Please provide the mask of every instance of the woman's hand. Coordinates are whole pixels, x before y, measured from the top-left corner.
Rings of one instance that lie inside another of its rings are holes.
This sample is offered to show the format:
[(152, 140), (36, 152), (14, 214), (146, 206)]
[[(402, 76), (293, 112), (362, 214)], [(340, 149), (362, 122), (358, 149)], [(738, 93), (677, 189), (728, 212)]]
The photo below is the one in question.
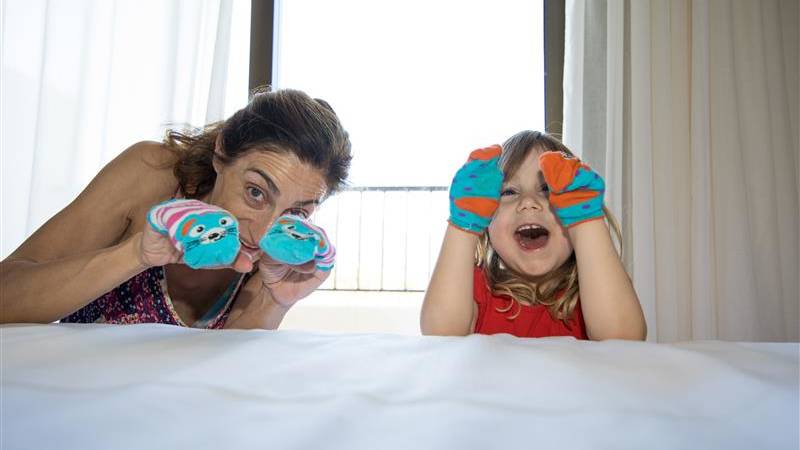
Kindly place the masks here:
[(161, 266), (180, 262), (182, 254), (170, 241), (169, 237), (155, 230), (149, 223), (145, 223), (141, 236), (138, 255), (140, 263), (146, 267)]
[(263, 255), (259, 262), (259, 269), (264, 287), (270, 291), (274, 300), (281, 306), (289, 307), (312, 292), (327, 279), (334, 265), (336, 252), (323, 229), (302, 217), (291, 215), (284, 215), (277, 219), (259, 243)]
[(234, 304), (225, 324), (225, 328), (244, 329), (265, 329), (270, 330), (277, 329), (289, 309), (299, 300), (307, 296), (321, 285), (329, 275), (331, 271), (318, 270), (314, 261), (294, 266), (276, 261), (265, 254), (261, 254), (258, 264), (258, 274), (250, 279), (242, 289)]
[(330, 270), (322, 270), (318, 268), (316, 262), (312, 260), (300, 265), (290, 265), (276, 261), (267, 254), (262, 254), (258, 264), (258, 269), (264, 288), (268, 290), (272, 296), (273, 300), (281, 306), (288, 308), (301, 299), (307, 296), (321, 285), (330, 274)]
[(498, 144), (489, 147), (476, 150), (471, 153), (467, 162), (459, 170), (452, 181), (449, 194), (450, 202), (450, 214), (449, 223), (462, 230), (475, 234), (481, 234), (488, 226), (495, 211), (498, 207), (503, 176), (498, 164), (502, 149)]

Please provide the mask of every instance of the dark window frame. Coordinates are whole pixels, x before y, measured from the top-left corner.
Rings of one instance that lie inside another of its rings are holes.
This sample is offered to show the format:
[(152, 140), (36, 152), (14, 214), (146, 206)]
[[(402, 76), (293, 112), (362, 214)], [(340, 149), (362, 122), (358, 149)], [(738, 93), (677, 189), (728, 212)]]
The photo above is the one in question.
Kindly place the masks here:
[(561, 138), (563, 129), (563, 82), (564, 60), (565, 24), (565, 0), (544, 0), (544, 41), (545, 103), (545, 130), (549, 133)]
[(248, 91), (251, 92), (261, 86), (271, 86), (272, 82), (275, 22), (275, 0), (251, 0), (250, 54)]
[[(543, 20), (544, 24), (544, 67), (545, 131), (561, 138), (563, 119), (563, 80), (564, 56), (565, 0), (544, 0)], [(249, 75), (249, 92), (260, 86), (270, 86), (273, 80), (274, 34), (276, 30), (275, 23), (275, 0), (251, 0), (250, 60)]]

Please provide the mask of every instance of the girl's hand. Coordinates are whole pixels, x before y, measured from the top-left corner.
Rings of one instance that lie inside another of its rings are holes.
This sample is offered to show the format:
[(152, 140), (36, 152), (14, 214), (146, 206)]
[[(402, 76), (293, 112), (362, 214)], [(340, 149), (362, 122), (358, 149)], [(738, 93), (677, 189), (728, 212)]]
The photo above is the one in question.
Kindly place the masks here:
[(605, 186), (604, 180), (587, 165), (579, 160), (564, 153), (551, 151), (542, 153), (539, 157), (539, 163), (541, 171), (550, 190), (549, 201), (563, 227), (569, 228), (584, 222), (604, 218), (603, 201)]
[(467, 162), (457, 172), (450, 186), (450, 224), (462, 230), (475, 234), (481, 234), (488, 226), (494, 213), (498, 207), (503, 177), (502, 173), (498, 166), (499, 159), (502, 149), (498, 144), (489, 147), (476, 150), (471, 153)]
[(237, 259), (241, 245), (239, 241), (238, 222), (232, 214), (220, 208), (197, 200), (179, 199), (164, 202), (153, 207), (148, 214), (148, 221), (142, 239), (142, 262), (155, 265), (161, 265), (181, 261), (193, 269), (206, 268), (219, 268), (232, 266)]

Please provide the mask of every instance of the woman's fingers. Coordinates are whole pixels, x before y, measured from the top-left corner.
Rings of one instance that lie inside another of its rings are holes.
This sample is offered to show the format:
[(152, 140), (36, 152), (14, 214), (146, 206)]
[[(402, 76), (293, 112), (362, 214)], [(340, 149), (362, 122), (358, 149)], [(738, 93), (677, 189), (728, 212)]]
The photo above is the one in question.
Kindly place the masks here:
[(232, 267), (236, 272), (243, 273), (248, 273), (252, 271), (254, 267), (254, 265), (250, 258), (246, 253), (240, 252), (237, 256), (232, 265)]
[(313, 273), (317, 270), (315, 261), (313, 260), (303, 264), (294, 266), (290, 266), (292, 270), (302, 273), (308, 274)]

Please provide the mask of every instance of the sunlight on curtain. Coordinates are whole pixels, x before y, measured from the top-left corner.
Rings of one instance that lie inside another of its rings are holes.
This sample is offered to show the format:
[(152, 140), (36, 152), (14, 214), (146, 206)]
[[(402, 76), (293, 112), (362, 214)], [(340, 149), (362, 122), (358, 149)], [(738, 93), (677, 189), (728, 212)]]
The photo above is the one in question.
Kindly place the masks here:
[(250, 0), (160, 0), (72, 1), (8, 0), (3, 2), (2, 113), (2, 258), (8, 255), (32, 232), (76, 197), (102, 166), (133, 143), (143, 140), (159, 140), (170, 125), (187, 123), (198, 126), (221, 119), (246, 104), (249, 48)]
[(626, 266), (631, 273), (648, 321), (649, 339), (665, 342), (698, 339), (720, 339), (750, 341), (794, 341), (800, 339), (800, 240), (799, 233), (800, 157), (798, 151), (798, 4), (797, 0), (671, 2), (608, 0), (603, 2), (569, 0), (566, 5), (565, 100), (565, 140), (605, 173), (611, 206), (625, 219)]

